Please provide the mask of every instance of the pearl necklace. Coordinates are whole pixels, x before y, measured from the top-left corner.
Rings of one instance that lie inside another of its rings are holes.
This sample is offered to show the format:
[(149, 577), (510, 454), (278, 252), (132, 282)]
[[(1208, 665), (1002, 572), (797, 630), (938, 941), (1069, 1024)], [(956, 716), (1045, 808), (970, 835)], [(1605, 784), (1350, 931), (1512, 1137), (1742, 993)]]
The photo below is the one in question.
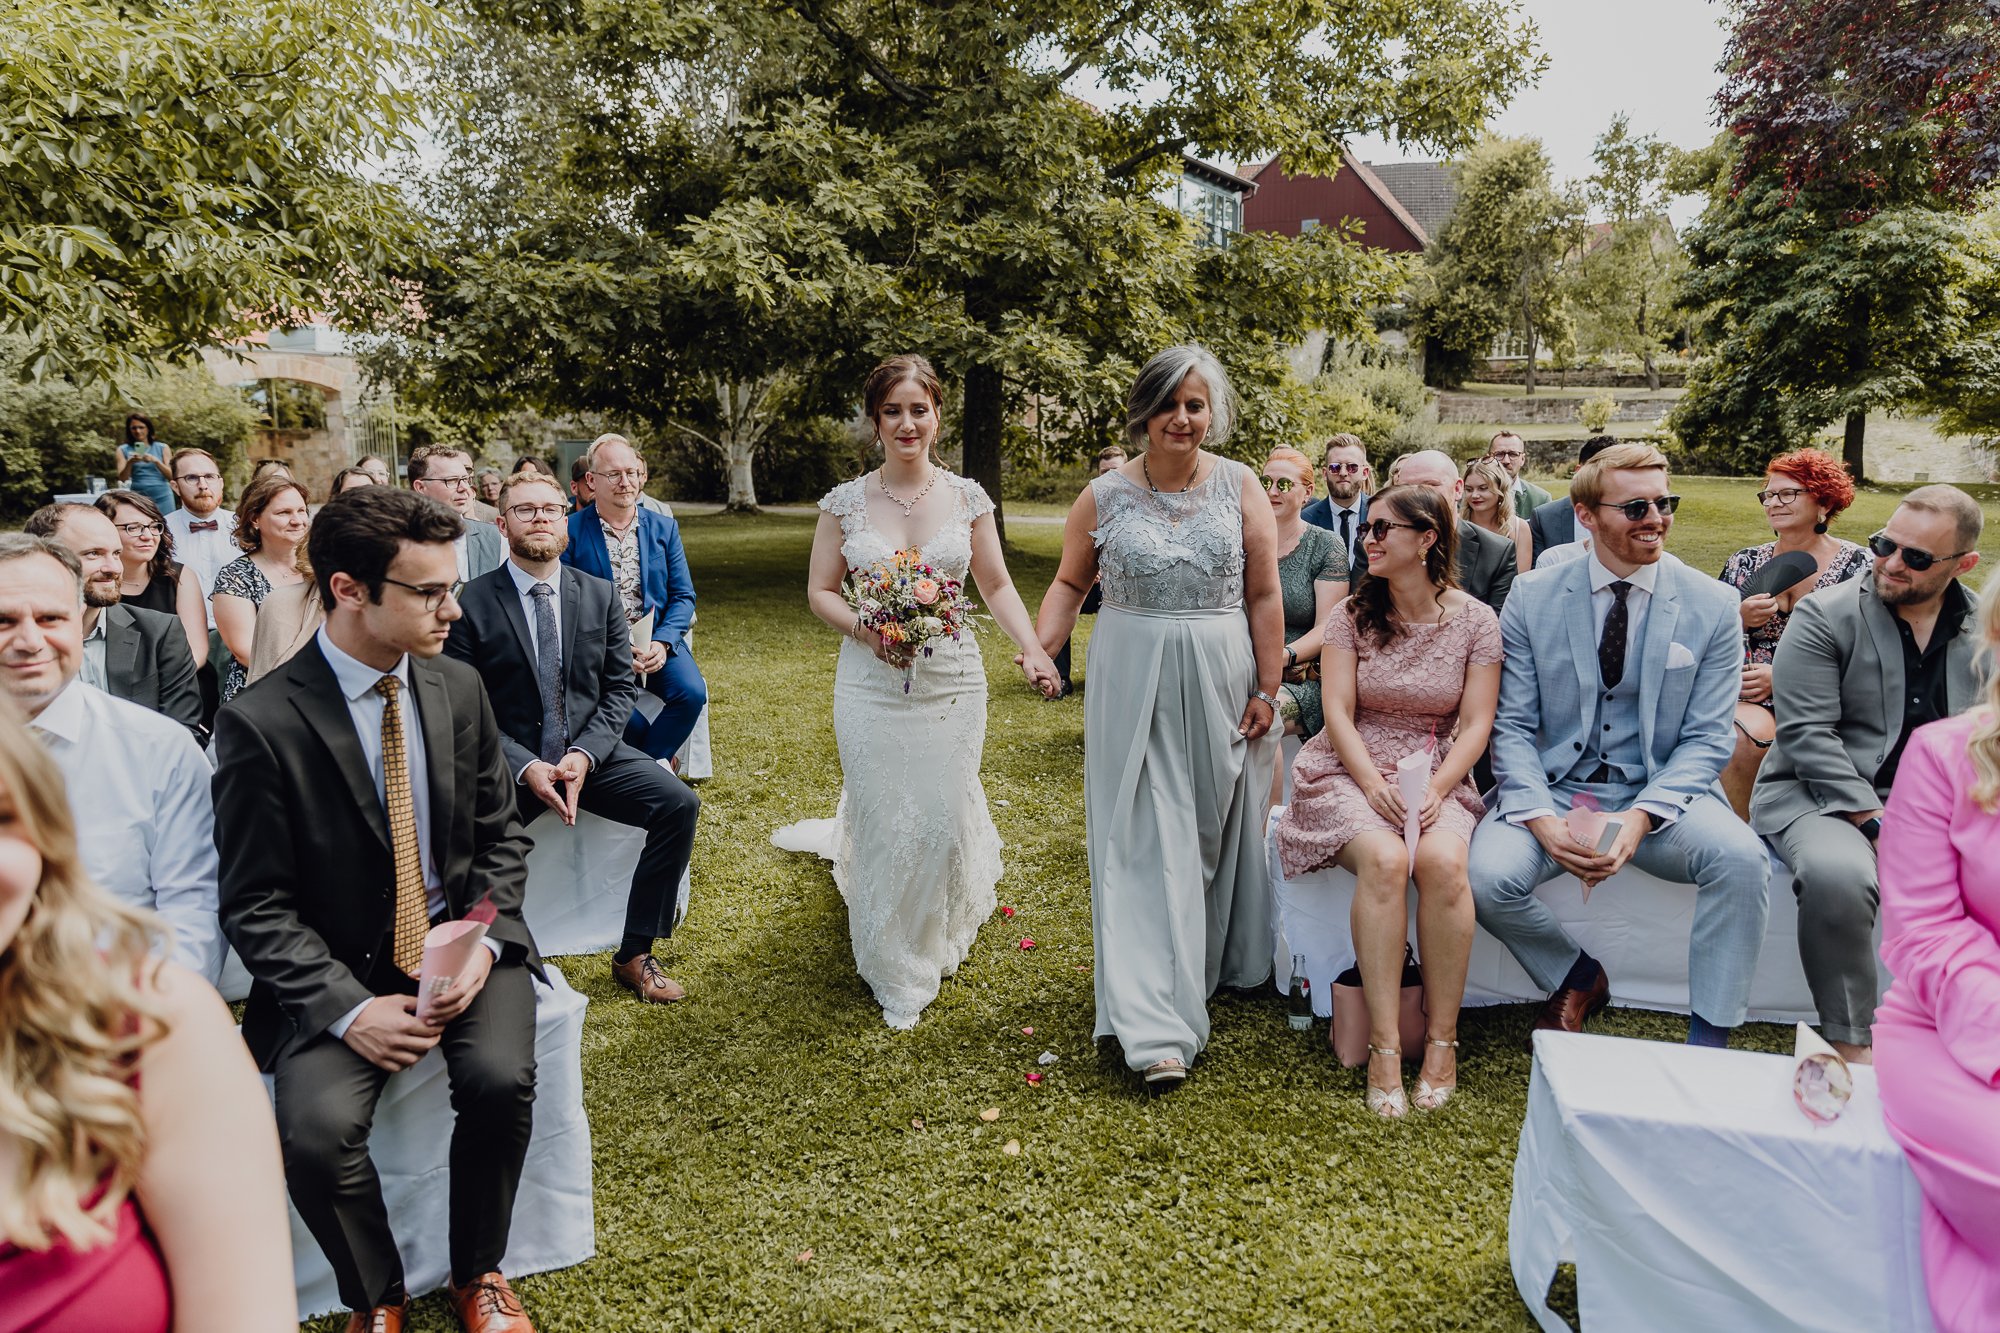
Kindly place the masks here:
[(933, 487), (941, 469), (932, 465), (927, 479), (923, 485), (907, 503), (890, 490), (885, 474), (878, 470), (878, 481), (883, 494), (900, 507), (906, 517), (912, 516), (915, 507)]

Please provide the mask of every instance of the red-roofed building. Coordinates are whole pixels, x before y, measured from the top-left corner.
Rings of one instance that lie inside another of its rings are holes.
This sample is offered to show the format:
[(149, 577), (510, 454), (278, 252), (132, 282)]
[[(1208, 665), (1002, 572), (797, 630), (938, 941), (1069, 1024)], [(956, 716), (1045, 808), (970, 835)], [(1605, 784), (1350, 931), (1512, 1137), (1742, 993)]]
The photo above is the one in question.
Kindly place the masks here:
[(1342, 169), (1334, 177), (1287, 174), (1276, 157), (1248, 175), (1257, 188), (1244, 204), (1244, 229), (1295, 235), (1351, 219), (1362, 224), (1361, 240), (1367, 245), (1395, 252), (1423, 252), (1448, 216), (1456, 195), (1451, 166), (1439, 163), (1398, 163), (1376, 168), (1345, 155)]

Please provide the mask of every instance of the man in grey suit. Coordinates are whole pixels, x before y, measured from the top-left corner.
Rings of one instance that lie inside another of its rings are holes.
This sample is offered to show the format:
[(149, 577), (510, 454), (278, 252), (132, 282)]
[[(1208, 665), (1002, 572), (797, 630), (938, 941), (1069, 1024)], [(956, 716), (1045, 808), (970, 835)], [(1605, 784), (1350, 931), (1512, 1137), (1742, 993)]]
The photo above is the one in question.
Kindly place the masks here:
[(23, 529), (30, 534), (58, 542), (76, 554), (82, 568), (84, 599), (82, 678), (90, 685), (161, 714), (187, 728), (198, 744), (206, 745), (207, 736), (201, 722), (202, 704), (194, 661), (183, 626), (178, 617), (122, 604), (121, 538), (111, 520), (91, 505), (65, 503), (44, 506), (31, 515)]
[(1787, 625), (1771, 671), (1777, 737), (1759, 773), (1750, 804), (1751, 827), (1773, 841), (1790, 870), (1799, 907), (1799, 950), (1825, 1037), (1848, 1059), (1870, 1062), (1877, 981), (1873, 936), (1878, 900), (1875, 847), (1884, 805), (1905, 746), (1915, 727), (1964, 711), (1979, 701), (1974, 597), (1958, 579), (1976, 565), (1983, 516), (1977, 501), (1954, 487), (1933, 484), (1911, 492), (1870, 544), (1876, 556), (1870, 572), (1802, 599)]
[[(1590, 556), (1522, 576), (1501, 616), (1503, 675), (1491, 749), (1498, 786), (1470, 847), (1469, 870), (1478, 923), (1501, 941), (1549, 996), (1535, 1027), (1574, 1032), (1610, 999), (1610, 984), (1601, 965), (1580, 949), (1533, 891), (1561, 872), (1596, 887), (1632, 862), (1660, 878), (1697, 885), (1690, 949), (1690, 1044), (1722, 1045), (1744, 1017), (1768, 913), (1768, 859), (1761, 843), (1721, 797), (1718, 778), (1732, 751), (1732, 720), (1741, 674), (1742, 644), (1737, 599), (1729, 588), (1667, 556), (1663, 548), (1677, 498), (1669, 493), (1666, 459), (1649, 445), (1624, 445), (1603, 452), (1578, 472), (1571, 489), (1580, 521), (1593, 535)], [(1586, 794), (1618, 821), (1614, 838), (1602, 853), (1571, 838), (1564, 815)]]
[[(1518, 571), (1514, 543), (1462, 518), (1459, 524), (1458, 571), (1460, 585), (1467, 593), (1490, 606), (1497, 613), (1502, 611)], [(1451, 458), (1439, 451), (1425, 450), (1403, 457), (1397, 473), (1399, 484), (1428, 486), (1443, 492), (1455, 512), (1462, 512), (1463, 481)]]
[(459, 587), (500, 567), (506, 557), (504, 542), (496, 525), (490, 520), (481, 521), (474, 510), (477, 504), (471, 455), (464, 451), (446, 447), (422, 447), (413, 452), (407, 466), (411, 488), (453, 508), (465, 522), (465, 530), (453, 545), (459, 569)]

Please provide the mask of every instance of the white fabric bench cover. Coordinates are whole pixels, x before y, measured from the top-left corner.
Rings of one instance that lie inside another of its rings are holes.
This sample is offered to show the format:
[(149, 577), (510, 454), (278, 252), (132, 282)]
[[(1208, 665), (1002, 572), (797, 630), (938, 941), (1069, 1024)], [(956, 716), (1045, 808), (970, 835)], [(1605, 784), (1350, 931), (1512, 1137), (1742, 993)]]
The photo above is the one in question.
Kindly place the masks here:
[[(549, 987), (536, 986), (536, 1089), (533, 1126), (502, 1270), (511, 1278), (575, 1265), (595, 1255), (591, 1138), (584, 1108), (580, 1055), (587, 998), (572, 989), (557, 967), (548, 966)], [(414, 1066), (390, 1077), (378, 1105), (369, 1144), (405, 1269), (406, 1286), (413, 1297), (441, 1288), (449, 1279), (448, 1156), (452, 1112), (443, 1056), (434, 1049)], [(343, 1308), (331, 1267), (294, 1208), (290, 1217), (300, 1321)]]
[(1855, 1093), (1839, 1121), (1815, 1127), (1791, 1100), (1792, 1061), (1787, 1057), (1591, 1035), (1537, 1032), (1530, 1092), (1516, 1160), (1508, 1239), (1516, 1288), (1544, 1331), (1567, 1333), (1569, 1326), (1545, 1301), (1560, 1262), (1575, 1262), (1579, 1312), (1584, 1329), (1607, 1330), (1922, 1331), (1931, 1330), (1919, 1248), (1920, 1190), (1884, 1123), (1872, 1067), (1855, 1066)]
[[(645, 830), (619, 824), (579, 810), (575, 826), (566, 826), (551, 812), (537, 819), (528, 831), (535, 844), (527, 859), (528, 879), (522, 915), (544, 958), (614, 949), (621, 941), (631, 880), (646, 838)], [(677, 923), (686, 915), (690, 891), (690, 874), (684, 873), (678, 892), (675, 919)]]

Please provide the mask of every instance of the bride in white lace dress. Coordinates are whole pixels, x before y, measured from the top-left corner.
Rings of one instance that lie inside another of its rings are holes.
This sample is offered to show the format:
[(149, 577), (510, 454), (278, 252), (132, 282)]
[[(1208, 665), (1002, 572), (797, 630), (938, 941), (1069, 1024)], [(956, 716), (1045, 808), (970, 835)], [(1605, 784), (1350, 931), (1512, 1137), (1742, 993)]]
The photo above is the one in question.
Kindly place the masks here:
[(961, 581), (970, 572), (993, 619), (1022, 650), (1022, 672), (1048, 696), (1060, 683), (1006, 570), (989, 497), (976, 482), (948, 473), (931, 459), (941, 393), (935, 374), (923, 357), (905, 356), (886, 360), (869, 376), (863, 397), (885, 455), (881, 469), (837, 486), (822, 499), (807, 588), (812, 612), (843, 635), (834, 686), (834, 726), (844, 779), (837, 818), (790, 825), (772, 836), (779, 847), (824, 855), (847, 905), (854, 958), (891, 1027), (909, 1029), (970, 951), (976, 932), (996, 906), (995, 886), (1002, 872), (1000, 839), (990, 817), (979, 773), (986, 721), (987, 685), (983, 658), (974, 640), (937, 642), (928, 656), (905, 657), (860, 624), (840, 591), (847, 572), (884, 561), (899, 549), (919, 548), (928, 564)]

